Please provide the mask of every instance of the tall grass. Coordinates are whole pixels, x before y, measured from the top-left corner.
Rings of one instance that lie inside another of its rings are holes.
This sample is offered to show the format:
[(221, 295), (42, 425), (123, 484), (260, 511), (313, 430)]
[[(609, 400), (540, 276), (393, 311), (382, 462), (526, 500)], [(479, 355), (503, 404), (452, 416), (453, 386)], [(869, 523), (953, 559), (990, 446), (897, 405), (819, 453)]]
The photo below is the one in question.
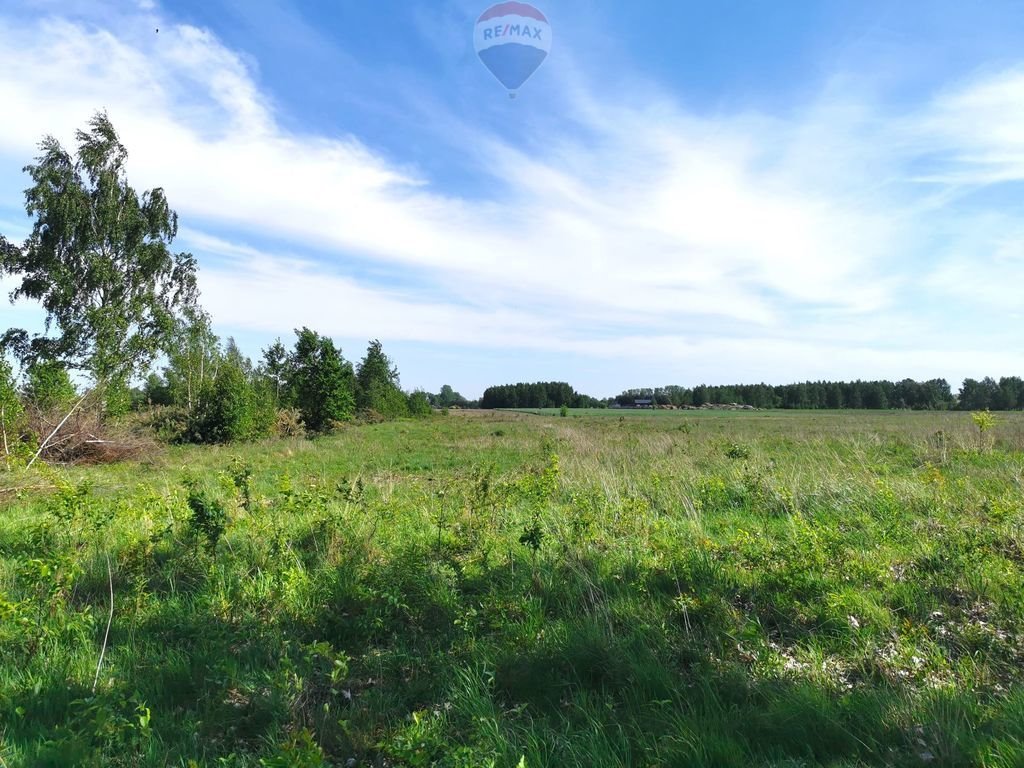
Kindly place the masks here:
[[(134, 463), (4, 477), (3, 487), (53, 487), (8, 493), (0, 520), (0, 759), (3, 765), (445, 766), (1020, 765), (1024, 760), (1024, 528), (1022, 418), (1005, 417), (981, 442), (968, 414), (870, 414), (860, 413), (672, 413), (653, 418), (466, 414), (353, 428), (317, 441), (287, 440), (242, 447), (174, 448), (145, 465)], [(104, 639), (112, 587), (115, 611), (95, 694), (91, 689)]]

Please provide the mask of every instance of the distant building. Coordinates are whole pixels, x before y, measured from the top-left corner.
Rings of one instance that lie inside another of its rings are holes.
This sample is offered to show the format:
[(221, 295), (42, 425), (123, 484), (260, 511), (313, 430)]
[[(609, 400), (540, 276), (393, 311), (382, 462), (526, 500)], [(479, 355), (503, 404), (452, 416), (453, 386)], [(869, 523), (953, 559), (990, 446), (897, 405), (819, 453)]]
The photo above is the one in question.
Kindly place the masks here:
[(652, 399), (636, 399), (634, 402), (634, 407), (639, 408), (653, 408), (654, 403)]

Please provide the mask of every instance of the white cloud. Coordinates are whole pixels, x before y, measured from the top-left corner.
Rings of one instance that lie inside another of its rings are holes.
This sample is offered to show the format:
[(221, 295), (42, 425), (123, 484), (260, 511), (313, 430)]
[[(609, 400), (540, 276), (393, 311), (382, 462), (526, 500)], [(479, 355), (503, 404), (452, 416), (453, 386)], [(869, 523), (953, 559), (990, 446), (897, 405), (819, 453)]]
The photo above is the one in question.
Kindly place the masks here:
[[(516, 146), (463, 125), (464, 151), (498, 182), (490, 199), (448, 192), (415, 168), (397, 166), (356, 136), (303, 135), (284, 129), (252, 66), (209, 32), (159, 19), (159, 34), (127, 13), (98, 27), (53, 16), (17, 26), (0, 16), (0, 98), (7, 116), (0, 124), (0, 155), (24, 161), (44, 132), (67, 141), (97, 107), (107, 108), (131, 153), (130, 170), (134, 184), (163, 186), (190, 230), (187, 239), (205, 260), (201, 281), (205, 299), (221, 325), (276, 334), (304, 324), (339, 335), (512, 347), (558, 349), (596, 356), (668, 356), (680, 363), (746, 354), (778, 369), (804, 360), (803, 370), (825, 370), (830, 349), (852, 360), (925, 362), (906, 353), (918, 334), (937, 331), (906, 323), (902, 297), (918, 235), (929, 227), (919, 198), (907, 192), (922, 156), (943, 157), (943, 184), (1024, 179), (1024, 73), (1010, 72), (948, 90), (920, 110), (889, 121), (872, 108), (826, 95), (802, 114), (784, 119), (745, 114), (696, 117), (662, 94), (639, 106), (602, 103), (584, 90), (567, 87), (565, 110), (576, 122)], [(992, 296), (963, 277), (974, 255), (951, 254), (922, 288), (985, 302)], [(353, 261), (408, 278), (422, 289), (384, 290), (354, 276)], [(305, 258), (273, 256), (250, 246), (268, 237)], [(247, 233), (234, 245), (202, 233), (221, 230)], [(872, 352), (862, 344), (883, 341), (905, 348)], [(312, 259), (315, 253), (336, 254), (336, 265)], [(139, 6), (150, 15), (156, 7), (145, 0)]]
[(1024, 180), (1024, 68), (1016, 68), (979, 77), (951, 88), (939, 95), (921, 121), (921, 133), (948, 163), (933, 178), (964, 184), (986, 184)]

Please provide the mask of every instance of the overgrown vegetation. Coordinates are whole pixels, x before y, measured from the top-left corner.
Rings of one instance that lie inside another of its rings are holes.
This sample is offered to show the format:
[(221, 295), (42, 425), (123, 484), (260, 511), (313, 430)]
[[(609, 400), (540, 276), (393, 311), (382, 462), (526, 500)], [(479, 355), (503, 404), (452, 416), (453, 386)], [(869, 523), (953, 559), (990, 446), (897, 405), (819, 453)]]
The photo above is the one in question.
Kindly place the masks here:
[[(315, 440), (282, 440), (223, 448), (180, 446), (153, 463), (8, 472), (0, 522), (0, 757), (6, 765), (479, 766), (1019, 765), (1024, 759), (1024, 513), (1024, 419), (1006, 414), (983, 434), (967, 414), (668, 413), (660, 418), (560, 417), (474, 414), (373, 424)], [(113, 621), (104, 642), (113, 591)]]

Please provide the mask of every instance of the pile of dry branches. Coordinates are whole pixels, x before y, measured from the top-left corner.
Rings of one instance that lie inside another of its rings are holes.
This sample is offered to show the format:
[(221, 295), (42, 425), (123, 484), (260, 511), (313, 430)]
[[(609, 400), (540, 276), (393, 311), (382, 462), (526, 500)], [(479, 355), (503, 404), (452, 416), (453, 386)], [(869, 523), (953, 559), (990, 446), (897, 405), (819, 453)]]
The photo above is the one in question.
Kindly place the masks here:
[(83, 399), (69, 412), (47, 411), (31, 406), (26, 409), (27, 431), (37, 436), (40, 447), (38, 458), (48, 463), (69, 464), (95, 464), (137, 459), (158, 449), (156, 442), (151, 438), (133, 434), (125, 430), (117, 430), (104, 422), (100, 408), (90, 404)]

